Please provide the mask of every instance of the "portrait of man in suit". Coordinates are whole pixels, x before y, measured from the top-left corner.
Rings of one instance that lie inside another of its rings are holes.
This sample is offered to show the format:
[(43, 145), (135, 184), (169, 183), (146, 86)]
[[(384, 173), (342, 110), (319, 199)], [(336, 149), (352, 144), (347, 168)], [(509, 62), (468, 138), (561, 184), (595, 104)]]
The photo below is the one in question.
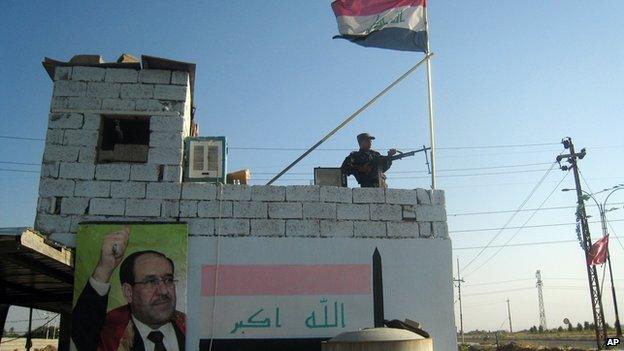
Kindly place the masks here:
[[(131, 230), (129, 226), (125, 226), (121, 229), (106, 234), (102, 240), (99, 259), (76, 301), (72, 315), (72, 339), (78, 351), (123, 351), (127, 350), (156, 351), (184, 351), (186, 327), (184, 313), (176, 310), (177, 297), (176, 292), (175, 265), (173, 260), (160, 251), (148, 249), (135, 251), (126, 255)], [(111, 291), (111, 281), (116, 278), (113, 274), (117, 267), (121, 292), (126, 304), (107, 311), (109, 295)]]

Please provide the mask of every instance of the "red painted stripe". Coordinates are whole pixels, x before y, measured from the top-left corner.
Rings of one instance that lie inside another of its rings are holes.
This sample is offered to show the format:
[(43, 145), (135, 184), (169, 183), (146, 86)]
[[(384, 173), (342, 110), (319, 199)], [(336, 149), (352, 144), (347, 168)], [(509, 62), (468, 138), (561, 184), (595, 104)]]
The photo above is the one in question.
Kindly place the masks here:
[[(371, 293), (371, 270), (370, 265), (362, 264), (343, 264), (339, 265), (219, 265), (218, 273), (219, 277), (217, 296), (236, 296), (269, 295), (279, 296), (292, 295), (354, 295)], [(215, 265), (202, 266), (202, 296), (214, 296)]]
[(390, 9), (409, 6), (413, 7), (422, 6), (426, 6), (426, 0), (335, 0), (331, 5), (336, 17), (341, 16), (365, 16), (374, 15)]

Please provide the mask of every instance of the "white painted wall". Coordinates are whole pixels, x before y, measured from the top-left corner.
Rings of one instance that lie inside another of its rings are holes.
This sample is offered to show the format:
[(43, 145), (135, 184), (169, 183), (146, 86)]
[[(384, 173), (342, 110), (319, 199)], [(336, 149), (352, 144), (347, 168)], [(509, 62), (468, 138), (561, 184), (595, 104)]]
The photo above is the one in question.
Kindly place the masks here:
[[(220, 237), (218, 243), (216, 237), (190, 237), (189, 242), (188, 330), (187, 341), (190, 348), (198, 345), (200, 339), (209, 339), (212, 331), (212, 297), (201, 297), (201, 266), (215, 264), (218, 244), (220, 253), (220, 264), (226, 265), (305, 264), (372, 264), (372, 253), (377, 246), (382, 256), (385, 306), (385, 319), (402, 319), (408, 318), (421, 322), (424, 328), (433, 335), (435, 350), (456, 350), (456, 344), (453, 305), (451, 240), (418, 238), (406, 239), (323, 238), (286, 238)], [(284, 303), (289, 312), (282, 312), (281, 318), (283, 327), (250, 332), (246, 337), (330, 337), (346, 330), (372, 326), (372, 295), (357, 297), (331, 296), (274, 297), (262, 296), (254, 300), (247, 297), (217, 297), (215, 338), (242, 338), (240, 334), (233, 336), (229, 332), (238, 320), (249, 317), (250, 308), (263, 307), (270, 311), (276, 304)], [(321, 307), (316, 301), (324, 297), (330, 301), (347, 301), (359, 310), (348, 312), (349, 318), (346, 328), (306, 329), (302, 322), (312, 309)]]

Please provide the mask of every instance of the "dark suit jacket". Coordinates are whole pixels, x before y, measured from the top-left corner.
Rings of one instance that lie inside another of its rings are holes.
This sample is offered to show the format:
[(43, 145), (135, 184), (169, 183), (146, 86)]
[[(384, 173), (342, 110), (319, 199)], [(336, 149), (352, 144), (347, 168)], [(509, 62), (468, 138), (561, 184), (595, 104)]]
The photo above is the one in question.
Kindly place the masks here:
[[(107, 313), (108, 295), (100, 296), (91, 285), (87, 283), (74, 307), (72, 315), (72, 339), (78, 351), (144, 351), (145, 349), (140, 333), (132, 321), (129, 305), (122, 306)], [(174, 328), (177, 338), (180, 351), (185, 351), (185, 315), (177, 310), (171, 322)]]

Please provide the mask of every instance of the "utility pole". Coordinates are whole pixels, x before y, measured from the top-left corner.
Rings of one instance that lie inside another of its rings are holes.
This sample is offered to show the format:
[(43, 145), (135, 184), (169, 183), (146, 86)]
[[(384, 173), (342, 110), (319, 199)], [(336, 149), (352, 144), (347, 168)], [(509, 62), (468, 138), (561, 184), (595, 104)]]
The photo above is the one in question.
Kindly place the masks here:
[[(585, 262), (588, 278), (596, 336), (597, 348), (599, 350), (603, 349), (606, 344), (606, 332), (604, 320), (604, 315), (597, 271), (596, 266), (589, 264), (588, 259), (592, 243), (585, 208), (578, 167), (578, 160), (584, 158), (586, 154), (585, 148), (579, 153), (575, 152), (574, 145), (570, 137), (566, 137), (562, 141), (564, 148), (569, 151), (569, 154), (560, 154), (556, 159), (563, 171), (573, 170), (577, 197), (577, 219), (581, 225), (581, 244), (585, 254)], [(566, 159), (569, 165), (561, 165), (561, 160)]]
[(539, 315), (539, 319), (540, 327), (541, 325), (543, 331), (547, 331), (547, 326), (546, 321), (544, 304), (542, 286), (543, 288), (543, 284), (541, 278), (541, 272), (542, 271), (538, 270), (536, 272), (536, 276), (537, 280), (536, 285), (538, 292), (538, 297)]
[(459, 306), (460, 314), (460, 330), (461, 342), (463, 345), (464, 341), (463, 320), (462, 298), (461, 291), (461, 284), (466, 281), (460, 278), (459, 259), (457, 259), (457, 279), (453, 279), (453, 281), (458, 283)]
[(512, 325), (512, 321), (510, 309), (510, 301), (508, 297), (506, 301), (507, 303), (508, 314), (509, 324), (509, 329), (510, 333), (513, 333)]

